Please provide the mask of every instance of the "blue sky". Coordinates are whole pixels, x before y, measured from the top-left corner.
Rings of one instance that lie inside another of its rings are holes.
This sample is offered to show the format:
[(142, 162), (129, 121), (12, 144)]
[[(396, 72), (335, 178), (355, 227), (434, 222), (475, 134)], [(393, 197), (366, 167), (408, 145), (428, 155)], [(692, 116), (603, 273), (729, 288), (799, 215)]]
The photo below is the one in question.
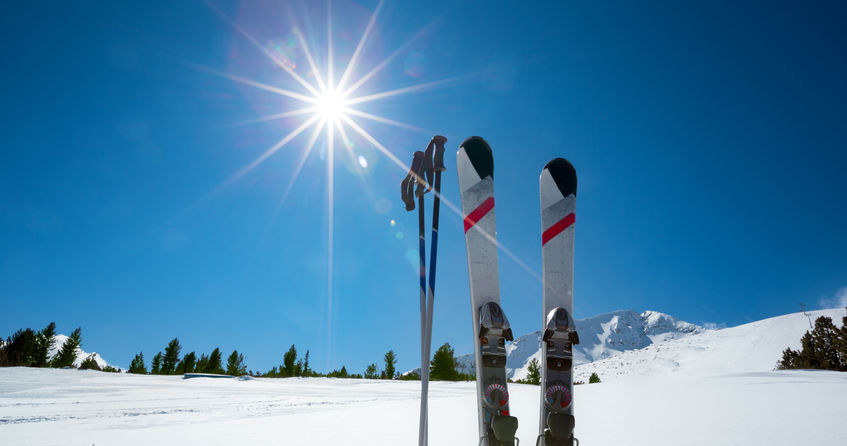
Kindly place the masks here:
[[(275, 218), (276, 209), (310, 137), (308, 130), (234, 181), (226, 181), (308, 118), (304, 115), (256, 123), (243, 122), (301, 107), (303, 103), (232, 80), (233, 75), (305, 94), (305, 89), (237, 30), (242, 30), (308, 82), (317, 83), (292, 27), (301, 29), (321, 74), (327, 70), (327, 8), (323, 2), (213, 2), (223, 16), (204, 2), (16, 5), (0, 18), (3, 30), (0, 177), (0, 333), (56, 322), (63, 333), (82, 325), (84, 346), (125, 367), (138, 350), (149, 358), (177, 335), (188, 352), (239, 348), (252, 370), (269, 370), (292, 343), (312, 351), (314, 367), (361, 370), (391, 348), (398, 352), (401, 370), (416, 366), (419, 344), (415, 214), (403, 212), (397, 189), (404, 173), (367, 140), (349, 131), (350, 149), (337, 144), (333, 152), (332, 301), (328, 303), (327, 142), (323, 132)], [(575, 292), (577, 318), (620, 309), (663, 311), (692, 322), (733, 325), (830, 303), (847, 283), (845, 106), (847, 66), (844, 6), (782, 2), (637, 3), (623, 2), (433, 2), (423, 5), (384, 3), (350, 79), (357, 79), (397, 51), (397, 55), (357, 92), (369, 94), (448, 79), (437, 86), (362, 104), (360, 110), (419, 127), (422, 132), (356, 117), (356, 122), (404, 163), (437, 132), (449, 137), (443, 193), (450, 202), (459, 203), (454, 151), (466, 136), (483, 135), (494, 148), (499, 241), (533, 272), (541, 269), (537, 176), (552, 157), (566, 156), (578, 171)], [(460, 217), (443, 210), (433, 344), (452, 343), (461, 354), (472, 349), (465, 247)], [(517, 334), (540, 328), (541, 284), (515, 260), (500, 252), (502, 303)], [(374, 1), (332, 3), (335, 79), (340, 77), (378, 3)]]

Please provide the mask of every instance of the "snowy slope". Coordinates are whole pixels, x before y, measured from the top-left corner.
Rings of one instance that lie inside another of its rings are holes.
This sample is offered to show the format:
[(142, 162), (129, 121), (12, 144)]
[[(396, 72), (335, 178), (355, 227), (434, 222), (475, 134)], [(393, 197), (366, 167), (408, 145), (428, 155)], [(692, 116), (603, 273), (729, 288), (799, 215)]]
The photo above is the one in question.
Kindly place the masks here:
[[(585, 358), (614, 351), (619, 353), (576, 367), (577, 380), (597, 370), (604, 383), (575, 386), (574, 395), (577, 419), (576, 434), (583, 444), (632, 446), (758, 444), (793, 446), (799, 444), (842, 445), (847, 433), (840, 404), (847, 391), (847, 373), (820, 371), (770, 371), (786, 346), (796, 347), (810, 321), (800, 312), (721, 330), (707, 330), (655, 313), (616, 312), (582, 321), (593, 336), (582, 353)], [(0, 444), (122, 444), (126, 445), (177, 444), (231, 445), (240, 444), (334, 445), (339, 443), (377, 445), (414, 444), (417, 434), (420, 382), (304, 378), (281, 379), (227, 378), (186, 380), (176, 376), (147, 376), (89, 371), (22, 368), (0, 368)], [(435, 382), (430, 387), (430, 443), (442, 445), (477, 444), (475, 384)], [(520, 419), (518, 434), (524, 444), (534, 444), (538, 420), (539, 386), (510, 385), (512, 413)], [(538, 335), (526, 335), (509, 347), (513, 358), (529, 357)], [(811, 312), (812, 319), (825, 314), (840, 324), (844, 309)], [(638, 350), (621, 349), (641, 343), (648, 345)]]
[(786, 347), (799, 348), (801, 336), (809, 329), (809, 317), (813, 321), (820, 316), (830, 316), (839, 327), (845, 313), (844, 309), (812, 311), (808, 317), (801, 312), (767, 319), (730, 328), (702, 331), (692, 335), (650, 345), (642, 349), (627, 351), (615, 356), (590, 363), (578, 365), (575, 369), (575, 380), (586, 381), (592, 372), (596, 372), (603, 381), (635, 376), (663, 376), (676, 374), (697, 375), (724, 373), (762, 372), (772, 370)]
[[(112, 445), (141, 446), (175, 444), (230, 445), (292, 445), (325, 446), (341, 444), (380, 446), (412, 445), (417, 439), (419, 382), (355, 380), (317, 378), (297, 379), (182, 379), (176, 376), (146, 376), (74, 370), (0, 368), (0, 445)], [(644, 377), (574, 387), (577, 414), (576, 435), (585, 445), (667, 446), (761, 445), (790, 446), (810, 444), (828, 446), (843, 445), (847, 430), (839, 404), (847, 392), (847, 373), (816, 371), (790, 371), (707, 376)], [(475, 385), (471, 382), (453, 383), (433, 382), (430, 388), (430, 445), (477, 445)], [(519, 418), (518, 435), (524, 445), (534, 445), (538, 422), (539, 386), (510, 384), (512, 414)]]
[[(652, 344), (672, 339), (679, 339), (689, 335), (708, 331), (702, 327), (679, 320), (669, 315), (654, 311), (646, 311), (640, 314), (632, 310), (621, 310), (575, 321), (581, 342), (574, 349), (574, 360), (577, 365), (615, 356), (623, 352), (643, 348)], [(519, 337), (507, 345), (507, 377), (520, 380), (526, 376), (529, 363), (533, 358), (540, 360), (541, 331), (537, 331)], [(467, 373), (472, 373), (474, 362), (472, 353), (457, 357), (458, 368)]]
[[(96, 352), (92, 353), (85, 352), (81, 348), (77, 347), (77, 356), (73, 366), (79, 367), (83, 360), (84, 360), (89, 356), (94, 354), (93, 358), (100, 368), (103, 368), (109, 364)], [(53, 337), (54, 342), (52, 348), (48, 352), (48, 356), (51, 357), (57, 353), (68, 339), (68, 336), (62, 334), (58, 334)], [(124, 370), (119, 367), (111, 366), (117, 369)]]

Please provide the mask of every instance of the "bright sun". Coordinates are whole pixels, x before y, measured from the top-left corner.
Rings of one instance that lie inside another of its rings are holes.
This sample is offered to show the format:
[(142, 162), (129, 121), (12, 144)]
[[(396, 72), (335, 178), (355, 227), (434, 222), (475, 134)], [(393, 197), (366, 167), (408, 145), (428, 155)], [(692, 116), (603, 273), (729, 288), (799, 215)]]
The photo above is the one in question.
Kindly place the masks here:
[(346, 107), (346, 99), (342, 93), (334, 90), (327, 90), (317, 97), (317, 112), (321, 117), (331, 121), (338, 120), (344, 116)]

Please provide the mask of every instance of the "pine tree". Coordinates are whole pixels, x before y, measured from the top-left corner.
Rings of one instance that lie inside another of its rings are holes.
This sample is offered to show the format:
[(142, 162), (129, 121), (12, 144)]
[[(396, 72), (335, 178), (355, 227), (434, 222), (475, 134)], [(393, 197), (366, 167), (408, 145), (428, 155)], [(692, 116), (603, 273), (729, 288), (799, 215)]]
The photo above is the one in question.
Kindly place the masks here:
[(384, 375), (385, 379), (393, 379), (396, 374), (395, 368), (396, 362), (396, 356), (393, 350), (389, 350), (384, 356), (385, 367), (384, 368)]
[(843, 369), (836, 347), (838, 329), (834, 325), (831, 318), (827, 317), (819, 317), (815, 322), (815, 326), (812, 335), (816, 342), (820, 364), (822, 369), (831, 370), (841, 370)]
[[(847, 371), (847, 316), (842, 318), (842, 326), (838, 329), (836, 333), (835, 344), (835, 348), (842, 366), (842, 371)], [(844, 309), (847, 311), (847, 308)]]
[(163, 357), (162, 353), (158, 352), (154, 357), (151, 364), (151, 374), (161, 374), (162, 357)]
[(311, 376), (312, 372), (309, 366), (310, 351), (308, 349), (304, 357), (303, 369), (303, 373), (302, 375), (306, 377)]
[(205, 373), (208, 366), (209, 359), (207, 355), (205, 354), (201, 354), (200, 358), (198, 359), (194, 370), (199, 373)]
[(530, 362), (528, 366), (528, 373), (525, 382), (529, 384), (539, 385), (541, 380), (540, 365), (537, 359), (533, 358)]
[(335, 370), (331, 372), (326, 375), (327, 377), (338, 378), (348, 378), (352, 376), (348, 374), (348, 373), (345, 366), (341, 366), (343, 367), (339, 370)]
[[(847, 331), (844, 326), (836, 328), (831, 318), (822, 316), (815, 320), (814, 328), (803, 335), (801, 339), (801, 347), (800, 351), (794, 351), (789, 348), (783, 351), (783, 357), (777, 364), (777, 369), (819, 369), (847, 371), (847, 345), (844, 344), (847, 340)], [(847, 316), (843, 320), (847, 324)]]
[(816, 319), (813, 330), (806, 332), (801, 339), (801, 349), (794, 359), (790, 352), (788, 357), (792, 357), (792, 364), (784, 364), (803, 369), (822, 369), (839, 370), (841, 366), (834, 344), (835, 338), (835, 328), (830, 317), (822, 317)]
[(373, 364), (368, 365), (364, 373), (364, 377), (368, 379), (378, 379), (379, 377), (379, 373), (377, 365), (375, 363), (371, 363)]
[(433, 380), (454, 381), (458, 379), (458, 372), (456, 371), (456, 367), (453, 348), (447, 342), (437, 349), (431, 362), (430, 379)]
[(21, 329), (16, 332), (4, 343), (0, 353), (0, 366), (29, 366), (33, 364), (37, 347), (37, 337), (35, 332), (31, 328)]
[(54, 337), (56, 333), (56, 326), (55, 322), (51, 322), (36, 335), (36, 348), (34, 354), (32, 365), (34, 367), (48, 367), (50, 360), (49, 355), (49, 351), (55, 343)]
[(244, 356), (238, 353), (235, 349), (228, 358), (227, 364), (226, 375), (239, 376), (246, 374), (246, 367), (244, 364)]
[(169, 375), (175, 373), (176, 366), (179, 361), (179, 355), (181, 348), (178, 338), (175, 338), (169, 342), (165, 349), (161, 366), (161, 374)]
[(224, 370), (222, 366), (222, 355), (219, 348), (215, 348), (210, 355), (208, 361), (205, 371), (206, 373), (217, 374), (224, 374)]
[(193, 351), (183, 356), (182, 360), (181, 360), (176, 367), (176, 373), (179, 374), (194, 373), (197, 360), (196, 355)]
[(589, 384), (596, 383), (600, 383), (601, 381), (599, 376), (596, 372), (592, 372), (592, 373), (589, 378)]
[(77, 350), (81, 344), (81, 328), (76, 328), (71, 334), (62, 346), (51, 362), (51, 366), (56, 368), (73, 367), (75, 361), (76, 361), (78, 353)]
[(94, 354), (91, 354), (84, 359), (81, 363), (79, 369), (82, 370), (95, 370), (100, 371), (101, 369), (94, 358)]
[(783, 352), (783, 356), (781, 360), (777, 363), (777, 369), (783, 370), (790, 369), (796, 369), (800, 368), (799, 364), (800, 356), (799, 352), (786, 348)]
[(808, 369), (820, 368), (818, 365), (818, 354), (816, 350), (816, 345), (810, 331), (808, 331), (801, 337), (801, 350), (800, 348), (797, 364), (797, 368)]
[(128, 373), (137, 374), (147, 374), (147, 370), (145, 365), (143, 356), (143, 352), (138, 352), (140, 353), (136, 354), (131, 363), (128, 370)]
[(589, 383), (600, 383), (601, 381), (599, 376), (596, 372), (592, 372), (592, 373), (589, 378)]
[(288, 351), (284, 354), (282, 371), (284, 375), (288, 377), (295, 376), (295, 367), (297, 355), (296, 349), (294, 344), (292, 344)]

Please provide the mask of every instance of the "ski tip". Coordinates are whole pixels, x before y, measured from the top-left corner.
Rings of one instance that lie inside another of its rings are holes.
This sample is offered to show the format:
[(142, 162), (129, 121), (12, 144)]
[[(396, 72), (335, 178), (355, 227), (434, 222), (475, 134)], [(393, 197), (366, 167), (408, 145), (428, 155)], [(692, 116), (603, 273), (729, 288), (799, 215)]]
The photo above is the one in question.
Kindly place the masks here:
[(577, 182), (576, 171), (572, 164), (564, 158), (555, 158), (546, 164), (544, 168), (547, 172), (548, 170), (556, 185), (564, 198), (571, 194), (576, 194)]
[(464, 141), (460, 147), (464, 149), (467, 156), (480, 178), (484, 178), (490, 175), (493, 179), (493, 167), (494, 167), (492, 151), (488, 143), (482, 137), (476, 136), (471, 136)]

